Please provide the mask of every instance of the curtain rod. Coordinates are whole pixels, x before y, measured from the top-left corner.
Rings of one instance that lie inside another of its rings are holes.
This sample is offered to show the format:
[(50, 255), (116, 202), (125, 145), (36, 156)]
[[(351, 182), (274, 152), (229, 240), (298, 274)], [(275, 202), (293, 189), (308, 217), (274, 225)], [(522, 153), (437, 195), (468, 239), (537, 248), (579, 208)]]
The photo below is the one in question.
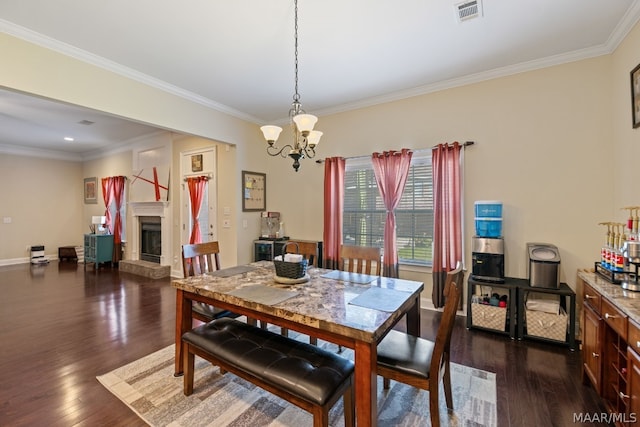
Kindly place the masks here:
[[(354, 159), (362, 159), (371, 157), (367, 155), (366, 155), (364, 156), (360, 156), (345, 157), (343, 158), (351, 160)], [(461, 144), (463, 148), (474, 145), (476, 141), (465, 141), (465, 142)], [(426, 149), (412, 149), (413, 152), (420, 152), (428, 150), (432, 150), (438, 147), (438, 145), (435, 145), (430, 148)], [(319, 164), (320, 164), (324, 162), (326, 160), (322, 159), (321, 159), (314, 161)]]
[(189, 178), (193, 178), (202, 177), (206, 178), (208, 180), (212, 178), (211, 174), (206, 174), (204, 175), (193, 175), (185, 177), (185, 178), (182, 180), (186, 182)]
[[(463, 148), (469, 146), (474, 145), (475, 143), (475, 141), (465, 141), (465, 142), (461, 144)], [(431, 147), (432, 150), (437, 148), (440, 145), (436, 145)]]

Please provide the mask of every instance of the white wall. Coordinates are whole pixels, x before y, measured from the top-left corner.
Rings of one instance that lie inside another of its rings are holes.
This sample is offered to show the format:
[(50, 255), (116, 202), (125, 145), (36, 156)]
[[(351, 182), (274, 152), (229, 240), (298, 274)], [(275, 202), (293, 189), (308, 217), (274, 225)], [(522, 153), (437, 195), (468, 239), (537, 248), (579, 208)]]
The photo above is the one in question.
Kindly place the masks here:
[(57, 254), (57, 247), (62, 246), (82, 246), (82, 233), (88, 231), (83, 222), (83, 177), (81, 164), (73, 162), (12, 155), (0, 153), (0, 265), (29, 261), (30, 251), (26, 248), (36, 245), (45, 245), (45, 255)]
[[(575, 286), (576, 268), (593, 266), (598, 257), (604, 231), (596, 223), (611, 218), (613, 202), (612, 181), (613, 172), (611, 136), (611, 57), (605, 56), (506, 77), (350, 112), (320, 118), (317, 127), (325, 133), (318, 148), (321, 156), (362, 156), (377, 151), (403, 148), (422, 149), (444, 142), (473, 140), (477, 143), (465, 151), (465, 194), (466, 260), (470, 261), (470, 239), (474, 232), (473, 204), (475, 200), (502, 200), (504, 204), (503, 227), (506, 250), (506, 274), (511, 277), (526, 277), (526, 241), (540, 241), (556, 244), (562, 253), (561, 280)], [(297, 175), (288, 166), (289, 160), (270, 159), (268, 210), (282, 211), (289, 236), (322, 239), (323, 168), (306, 159)], [(430, 274), (411, 272), (403, 268), (400, 276), (426, 281), (426, 296), (430, 295)]]
[(627, 216), (626, 212), (618, 210), (623, 206), (640, 206), (640, 128), (633, 129), (632, 123), (630, 71), (640, 63), (640, 24), (637, 24), (617, 49), (612, 56), (612, 72), (610, 78), (610, 82), (612, 93), (612, 149), (614, 168), (611, 178), (612, 187), (615, 196), (613, 205), (615, 216), (618, 221), (624, 221)]

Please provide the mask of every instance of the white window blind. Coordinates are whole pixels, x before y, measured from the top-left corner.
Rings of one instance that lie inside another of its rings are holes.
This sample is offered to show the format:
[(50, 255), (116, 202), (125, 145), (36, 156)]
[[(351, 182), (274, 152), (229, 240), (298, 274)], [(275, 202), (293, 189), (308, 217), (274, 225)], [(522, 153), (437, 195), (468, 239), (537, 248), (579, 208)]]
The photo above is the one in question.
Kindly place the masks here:
[[(406, 264), (431, 265), (432, 261), (433, 219), (433, 194), (431, 156), (431, 150), (414, 152), (406, 185), (400, 202), (396, 211), (396, 228), (399, 262)], [(384, 225), (386, 218), (386, 210), (378, 190), (370, 157), (346, 159), (345, 178), (345, 191), (343, 229), (343, 243), (351, 245), (383, 247), (384, 233)]]

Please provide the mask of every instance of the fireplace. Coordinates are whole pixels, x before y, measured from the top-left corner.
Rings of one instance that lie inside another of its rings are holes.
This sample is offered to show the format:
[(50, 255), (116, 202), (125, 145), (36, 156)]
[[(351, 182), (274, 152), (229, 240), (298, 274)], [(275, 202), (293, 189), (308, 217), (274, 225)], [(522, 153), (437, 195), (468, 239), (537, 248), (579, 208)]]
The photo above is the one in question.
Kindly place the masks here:
[[(171, 213), (168, 201), (160, 201), (156, 202), (129, 202), (128, 206), (134, 219), (131, 223), (131, 242), (128, 242), (128, 261), (145, 260), (157, 263), (163, 266), (171, 264), (172, 257), (171, 250), (172, 239), (171, 232)], [(153, 257), (152, 261), (142, 253), (151, 254)], [(145, 229), (143, 232), (143, 222), (152, 224), (144, 224)], [(149, 244), (150, 248), (144, 247), (142, 246)]]
[(139, 216), (140, 227), (140, 259), (160, 264), (162, 249), (162, 243), (161, 220), (160, 216)]

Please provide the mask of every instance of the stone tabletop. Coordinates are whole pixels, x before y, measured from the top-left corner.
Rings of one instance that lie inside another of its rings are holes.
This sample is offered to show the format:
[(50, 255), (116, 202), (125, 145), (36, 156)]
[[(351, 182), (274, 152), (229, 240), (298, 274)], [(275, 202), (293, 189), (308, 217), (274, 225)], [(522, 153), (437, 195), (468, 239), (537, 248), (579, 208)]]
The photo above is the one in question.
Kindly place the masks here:
[(578, 276), (588, 284), (604, 296), (631, 319), (640, 324), (640, 292), (636, 292), (623, 289), (619, 284), (614, 284), (608, 281), (595, 272), (583, 270), (578, 270)]
[[(412, 297), (418, 297), (424, 286), (422, 282), (391, 278), (378, 277), (370, 283), (361, 284), (321, 277), (332, 270), (316, 268), (308, 268), (309, 282), (288, 285), (274, 282), (275, 270), (273, 262), (259, 261), (248, 265), (252, 270), (227, 277), (204, 275), (175, 280), (171, 284), (178, 289), (266, 314), (273, 315), (305, 325), (361, 340), (369, 342), (380, 340), (382, 334), (400, 319), (412, 303)], [(386, 292), (395, 292), (406, 297), (399, 310), (393, 312), (375, 309), (351, 304), (352, 300), (372, 287), (384, 288)], [(263, 292), (238, 292), (240, 289), (259, 286), (291, 291), (291, 297), (281, 302), (271, 305), (259, 301), (259, 297), (252, 298), (245, 296), (252, 294), (259, 295)], [(241, 294), (245, 297), (235, 296)]]

